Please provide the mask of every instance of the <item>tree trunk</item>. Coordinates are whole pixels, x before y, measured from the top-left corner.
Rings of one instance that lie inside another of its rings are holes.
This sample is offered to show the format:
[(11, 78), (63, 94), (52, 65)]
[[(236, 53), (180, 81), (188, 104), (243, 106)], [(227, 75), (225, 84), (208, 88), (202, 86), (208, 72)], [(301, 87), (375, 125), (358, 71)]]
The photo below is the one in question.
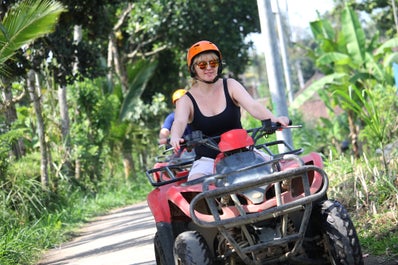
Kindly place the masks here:
[[(124, 65), (121, 63), (119, 53), (117, 47), (115, 35), (112, 32), (109, 37), (108, 52), (108, 57), (111, 56), (111, 58), (108, 58), (108, 66), (110, 70), (111, 68), (112, 62), (114, 67), (115, 68), (113, 68), (120, 79), (121, 81), (122, 91), (127, 94), (128, 88), (128, 79), (126, 71)], [(108, 75), (108, 78), (110, 78), (110, 75)]]
[[(81, 42), (83, 35), (82, 30), (82, 26), (80, 25), (76, 25), (74, 26), (73, 35), (73, 42), (76, 46)], [(74, 165), (75, 165), (74, 174), (75, 179), (80, 179), (81, 173), (81, 164), (79, 158), (76, 158)], [(75, 56), (75, 61), (73, 64), (73, 75), (75, 75), (79, 73), (79, 60), (78, 56)], [(76, 52), (77, 54), (77, 49)], [(68, 119), (69, 121), (69, 116)]]
[[(4, 100), (5, 115), (6, 119), (7, 130), (9, 130), (14, 122), (17, 120), (17, 112), (15, 106), (15, 102), (22, 98), (25, 94), (24, 92), (15, 99), (13, 97), (12, 88), (11, 90), (11, 85), (8, 79), (3, 79), (2, 81), (4, 85), (4, 89), (2, 91), (3, 96)], [(18, 159), (25, 155), (25, 146), (22, 139), (18, 139), (17, 142), (13, 143), (12, 146), (12, 152), (14, 156)]]
[(123, 162), (124, 168), (125, 178), (127, 181), (130, 177), (133, 178), (134, 168), (134, 163), (132, 155), (132, 144), (131, 140), (127, 139), (124, 139), (122, 149)]
[(81, 165), (80, 160), (78, 157), (75, 162), (75, 177), (76, 179), (80, 179), (81, 173)]
[(66, 172), (67, 176), (73, 176), (72, 169), (71, 157), (70, 134), (70, 121), (68, 111), (68, 109), (66, 91), (66, 87), (64, 86), (59, 86), (58, 91), (58, 98), (60, 111), (62, 140), (65, 148), (64, 151), (64, 169)]
[(109, 35), (108, 52), (107, 65), (109, 69), (108, 76), (108, 80), (110, 83), (112, 76), (112, 65), (114, 66), (114, 70), (120, 78), (123, 92), (126, 92), (128, 89), (128, 79), (126, 71), (124, 66), (121, 62), (117, 46), (116, 34), (120, 29), (130, 13), (135, 4), (129, 3), (123, 11), (120, 16), (118, 20), (114, 26), (112, 31)]
[[(73, 42), (76, 46), (77, 45), (81, 42), (82, 38), (82, 26), (80, 25), (76, 25), (74, 26), (73, 35)], [(79, 60), (78, 56), (75, 56), (75, 61), (73, 64), (73, 75), (74, 75), (78, 74), (79, 70), (78, 71), (79, 65)], [(77, 54), (77, 51), (76, 52)]]
[(148, 163), (147, 159), (148, 155), (147, 153), (147, 149), (145, 149), (141, 151), (142, 161), (142, 170), (144, 170), (145, 172), (146, 168), (148, 168)]
[(298, 59), (295, 63), (296, 68), (297, 72), (297, 75), (299, 83), (299, 90), (303, 88), (304, 88), (305, 84), (302, 68), (299, 60)]
[(348, 119), (350, 134), (352, 149), (353, 153), (356, 158), (359, 158), (361, 154), (360, 145), (358, 141), (359, 130), (355, 123), (355, 116), (353, 112), (352, 111), (348, 111), (347, 113), (348, 115)]
[(37, 122), (37, 129), (40, 147), (41, 159), (41, 183), (43, 187), (48, 187), (49, 178), (48, 175), (48, 157), (45, 139), (45, 127), (43, 119), (40, 100), (36, 93), (35, 84), (35, 78), (36, 76), (34, 71), (30, 70), (28, 73), (27, 88), (35, 111)]

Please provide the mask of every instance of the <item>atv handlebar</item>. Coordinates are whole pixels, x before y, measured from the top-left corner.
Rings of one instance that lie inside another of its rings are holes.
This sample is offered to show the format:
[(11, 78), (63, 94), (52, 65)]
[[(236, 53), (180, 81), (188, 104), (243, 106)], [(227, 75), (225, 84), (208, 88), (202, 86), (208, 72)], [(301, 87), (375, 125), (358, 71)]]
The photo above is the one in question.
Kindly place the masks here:
[(296, 128), (300, 128), (303, 126), (301, 125), (292, 125), (292, 121), (290, 119), (289, 121), (289, 125), (287, 126), (283, 126), (278, 122), (273, 122), (269, 119), (265, 120), (262, 120), (261, 123), (262, 123), (261, 127), (259, 127), (247, 130), (248, 133), (251, 133), (251, 135), (255, 143), (260, 138), (266, 135), (270, 135), (275, 133), (277, 131), (281, 131), (285, 129)]
[[(147, 176), (153, 186), (159, 186), (178, 181), (187, 177), (187, 175), (175, 174), (175, 171), (185, 172), (186, 168), (192, 164), (194, 160), (194, 156), (185, 157), (180, 154), (188, 153), (195, 154), (191, 151), (195, 146), (204, 145), (217, 151), (221, 151), (218, 145), (221, 135), (210, 137), (203, 134), (202, 131), (197, 130), (183, 137), (184, 141), (180, 146), (179, 152), (173, 153), (174, 149), (166, 147), (162, 157), (158, 157), (157, 162), (162, 164), (158, 164), (158, 167), (146, 171)], [(282, 159), (285, 154), (298, 154), (302, 153), (302, 149), (295, 149), (283, 140), (269, 141), (265, 143), (257, 143), (258, 140), (263, 137), (285, 129), (294, 128), (301, 128), (301, 125), (292, 126), (290, 121), (289, 126), (283, 126), (279, 123), (272, 122), (271, 120), (263, 120), (260, 127), (249, 129), (245, 131), (252, 137), (254, 143), (252, 146), (248, 146), (249, 150), (254, 148), (261, 150), (270, 155), (272, 159)], [(285, 147), (283, 152), (274, 152), (274, 147), (280, 145)], [(167, 142), (169, 144), (169, 138)]]
[[(262, 126), (246, 130), (248, 134), (252, 137), (254, 142), (254, 146), (256, 146), (257, 141), (261, 138), (265, 136), (273, 134), (277, 131), (281, 131), (285, 129), (296, 128), (301, 128), (303, 125), (292, 125), (291, 119), (288, 126), (283, 126), (277, 122), (273, 122), (269, 119), (260, 121)], [(197, 130), (192, 132), (192, 133), (183, 137), (184, 141), (181, 145), (182, 148), (186, 148), (190, 150), (199, 145), (205, 145), (208, 147), (218, 151), (219, 149), (217, 144), (221, 136), (211, 136), (213, 137), (205, 136), (201, 131)], [(283, 141), (277, 141), (272, 144), (284, 144), (292, 152), (293, 148)]]

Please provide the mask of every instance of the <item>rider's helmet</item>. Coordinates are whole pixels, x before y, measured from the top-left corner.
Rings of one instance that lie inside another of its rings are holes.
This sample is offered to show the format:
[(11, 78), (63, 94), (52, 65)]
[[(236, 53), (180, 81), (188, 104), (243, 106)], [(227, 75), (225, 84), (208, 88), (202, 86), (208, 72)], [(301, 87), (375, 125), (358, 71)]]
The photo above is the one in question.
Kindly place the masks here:
[(245, 129), (234, 129), (221, 134), (220, 141), (218, 145), (221, 152), (226, 152), (246, 147), (250, 146), (254, 144), (253, 138), (249, 135)]
[(184, 89), (177, 89), (172, 95), (172, 102), (174, 105), (176, 101), (184, 95), (185, 95), (187, 91)]
[(218, 57), (220, 62), (218, 70), (218, 74), (220, 75), (222, 70), (222, 63), (221, 65), (222, 56), (221, 52), (215, 44), (211, 42), (206, 40), (202, 40), (192, 45), (189, 49), (187, 55), (187, 63), (188, 67), (191, 77), (195, 77), (195, 72), (193, 68), (193, 64), (192, 64), (195, 57), (201, 53), (205, 52), (212, 51), (216, 53)]

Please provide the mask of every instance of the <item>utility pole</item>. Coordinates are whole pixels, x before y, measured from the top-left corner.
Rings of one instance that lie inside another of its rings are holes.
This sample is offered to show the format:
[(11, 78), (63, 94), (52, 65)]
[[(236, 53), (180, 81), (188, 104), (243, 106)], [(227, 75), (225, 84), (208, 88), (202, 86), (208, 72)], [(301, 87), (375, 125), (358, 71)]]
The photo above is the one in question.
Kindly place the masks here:
[[(277, 43), (277, 36), (275, 29), (274, 19), (271, 6), (271, 0), (257, 0), (261, 29), (262, 36), (265, 49), (265, 58), (267, 74), (273, 108), (277, 116), (288, 116), (288, 111), (283, 80), (284, 80), (280, 55)], [(284, 130), (277, 133), (277, 139), (285, 141), (292, 146), (292, 138), (290, 130)], [(282, 152), (286, 150), (278, 150)]]
[(396, 0), (392, 0), (391, 2), (392, 2), (393, 15), (396, 28), (396, 29), (398, 33), (398, 22), (397, 11), (395, 3)]
[(276, 0), (275, 3), (276, 3), (275, 10), (275, 16), (276, 20), (280, 46), (281, 56), (283, 67), (283, 71), (285, 80), (286, 88), (288, 95), (289, 104), (293, 104), (292, 103), (294, 99), (292, 87), (290, 70), (289, 63), (289, 57), (287, 52), (285, 36), (283, 28), (283, 25), (280, 13), (279, 2), (280, 1)]

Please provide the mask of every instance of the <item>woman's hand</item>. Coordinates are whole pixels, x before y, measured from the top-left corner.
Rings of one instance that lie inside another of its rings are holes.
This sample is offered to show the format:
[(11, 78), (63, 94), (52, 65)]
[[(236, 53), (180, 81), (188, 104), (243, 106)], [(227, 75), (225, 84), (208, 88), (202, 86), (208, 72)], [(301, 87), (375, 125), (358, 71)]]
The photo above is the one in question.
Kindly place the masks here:
[(179, 137), (171, 137), (169, 142), (172, 147), (173, 147), (175, 152), (178, 152), (180, 149), (180, 144), (184, 142), (184, 139)]
[(158, 140), (158, 144), (160, 145), (164, 145), (167, 144), (168, 139), (166, 138), (161, 138)]
[(275, 118), (274, 122), (278, 122), (279, 123), (283, 126), (288, 126), (290, 123), (290, 119), (288, 117), (284, 116), (280, 116)]

